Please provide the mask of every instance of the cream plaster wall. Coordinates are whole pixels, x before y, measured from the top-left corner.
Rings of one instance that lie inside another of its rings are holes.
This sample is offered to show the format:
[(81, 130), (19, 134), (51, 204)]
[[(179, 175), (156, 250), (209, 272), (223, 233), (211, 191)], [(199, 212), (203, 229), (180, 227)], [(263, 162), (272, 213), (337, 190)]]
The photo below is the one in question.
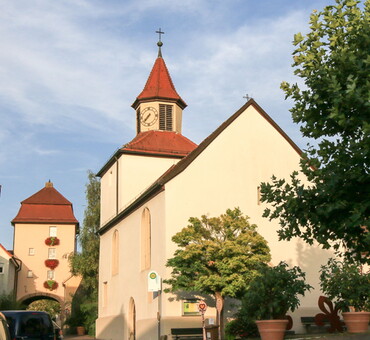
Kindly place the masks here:
[[(156, 180), (161, 175), (169, 168), (180, 160), (179, 158), (154, 157), (124, 154), (118, 160), (119, 183), (118, 206), (118, 213), (121, 211), (136, 198)], [(114, 217), (117, 212), (116, 200), (117, 180), (117, 162), (115, 162), (101, 178), (101, 223), (102, 225)]]
[(117, 162), (115, 162), (104, 174), (101, 178), (100, 186), (101, 192), (101, 203), (100, 220), (102, 225), (115, 216), (117, 209), (116, 182), (117, 184)]
[[(326, 263), (328, 257), (332, 256), (331, 252), (320, 249), (316, 246), (309, 247), (297, 238), (290, 241), (279, 241), (276, 231), (280, 228), (276, 220), (271, 222), (261, 216), (266, 205), (258, 203), (257, 188), (262, 181), (269, 181), (272, 174), (280, 178), (288, 178), (292, 171), (299, 168), (299, 155), (291, 146), (251, 105), (245, 113), (241, 115), (210, 144), (184, 172), (166, 184), (166, 237), (168, 241), (176, 230), (187, 225), (187, 221), (190, 216), (199, 216), (206, 214), (217, 216), (225, 212), (227, 208), (240, 207), (244, 214), (250, 217), (250, 222), (258, 225), (259, 231), (268, 242), (271, 249), (272, 263), (276, 264), (283, 260), (287, 261), (289, 265), (299, 265), (307, 273), (307, 281), (316, 288), (301, 300), (300, 315), (311, 315), (318, 310), (317, 303), (320, 292), (318, 282), (318, 273), (321, 264)], [(171, 257), (175, 249), (175, 243), (168, 242), (166, 249), (166, 258)], [(302, 331), (299, 319), (295, 324), (296, 331)], [(171, 272), (168, 268), (167, 275)], [(168, 308), (176, 308), (174, 305)]]
[[(56, 295), (63, 299), (65, 293), (62, 283), (71, 276), (68, 263), (68, 255), (75, 250), (75, 225), (47, 224), (20, 224), (16, 223), (14, 227), (14, 253), (22, 262), (22, 268), (18, 275), (18, 280), (17, 299), (20, 299), (30, 294), (41, 293), (47, 293)], [(48, 259), (48, 248), (56, 248), (56, 257), (59, 261), (59, 265), (54, 269), (55, 275), (55, 279), (58, 283), (58, 289), (51, 291), (43, 287), (43, 283), (47, 280), (47, 271), (50, 269), (45, 266), (45, 260)], [(45, 240), (49, 235), (49, 226), (57, 226), (57, 236), (60, 241), (60, 245), (50, 247), (45, 244)], [(28, 279), (27, 272), (32, 269), (33, 277)], [(29, 256), (29, 248), (34, 248), (35, 254)]]
[[(138, 323), (141, 320), (151, 320), (156, 316), (158, 305), (158, 300), (153, 298), (153, 294), (148, 292), (147, 281), (147, 277), (150, 270), (140, 270), (140, 255), (141, 251), (140, 246), (140, 228), (142, 213), (145, 208), (148, 208), (151, 213), (151, 234), (152, 244), (151, 269), (156, 271), (161, 275), (164, 267), (163, 260), (165, 253), (165, 248), (163, 243), (164, 227), (163, 221), (165, 204), (164, 203), (164, 193), (161, 193), (152, 200), (127, 217), (124, 221), (118, 223), (116, 227), (111, 229), (101, 236), (100, 249), (99, 280), (99, 318), (97, 321), (97, 331), (98, 337), (104, 335), (104, 338), (118, 339), (116, 332), (113, 326), (118, 315), (120, 315), (126, 322), (120, 326), (125, 328), (124, 339), (128, 337), (127, 320), (130, 297), (134, 299), (136, 308), (136, 318)], [(112, 246), (113, 234), (116, 229), (119, 234), (119, 271), (117, 275), (112, 275)], [(145, 339), (155, 339), (156, 332), (152, 335), (149, 334)], [(138, 327), (137, 332), (144, 332)]]
[(129, 203), (131, 203), (161, 175), (173, 165), (177, 163), (180, 159), (176, 158), (155, 157), (132, 155), (123, 155), (119, 160), (120, 183), (119, 188), (119, 203), (120, 211), (124, 209)]

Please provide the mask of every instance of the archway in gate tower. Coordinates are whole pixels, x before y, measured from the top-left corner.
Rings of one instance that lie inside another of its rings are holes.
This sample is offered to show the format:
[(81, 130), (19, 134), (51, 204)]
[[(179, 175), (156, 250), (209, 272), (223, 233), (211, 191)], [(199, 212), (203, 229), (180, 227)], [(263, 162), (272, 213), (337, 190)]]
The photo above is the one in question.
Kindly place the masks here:
[[(54, 294), (48, 293), (35, 293), (26, 295), (18, 301), (27, 309), (32, 306), (34, 302), (38, 301), (40, 302), (44, 300), (56, 302), (60, 308), (48, 308), (47, 303), (45, 303), (45, 308), (41, 308), (46, 311), (50, 314), (51, 318), (59, 324), (62, 325), (68, 316), (68, 312), (70, 308), (68, 310), (68, 304), (70, 303), (65, 303), (60, 297)], [(58, 311), (55, 313), (50, 311), (50, 309), (55, 309)], [(36, 310), (41, 310), (39, 308)], [(31, 310), (35, 310), (37, 309), (33, 309)]]

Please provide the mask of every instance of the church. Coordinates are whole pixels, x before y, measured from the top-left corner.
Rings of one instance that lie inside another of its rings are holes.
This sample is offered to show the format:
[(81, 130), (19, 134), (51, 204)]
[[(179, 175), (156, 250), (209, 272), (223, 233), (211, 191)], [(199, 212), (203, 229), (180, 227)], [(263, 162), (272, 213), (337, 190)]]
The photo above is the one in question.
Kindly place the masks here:
[[(315, 246), (309, 246), (298, 239), (287, 241), (278, 241), (279, 223), (262, 217), (265, 206), (260, 200), (260, 183), (269, 181), (272, 175), (286, 179), (293, 171), (299, 169), (301, 150), (254, 100), (250, 99), (200, 144), (196, 145), (182, 134), (183, 112), (187, 105), (175, 88), (161, 51), (162, 44), (160, 40), (158, 55), (143, 90), (132, 103), (136, 119), (136, 137), (116, 151), (97, 174), (101, 179), (101, 226), (100, 231), (99, 315), (96, 322), (97, 330), (96, 336), (100, 339), (171, 339), (171, 328), (201, 327), (201, 318), (195, 307), (197, 301), (189, 297), (180, 298), (168, 293), (151, 292), (148, 274), (154, 271), (162, 279), (170, 278), (171, 269), (165, 266), (167, 259), (172, 257), (176, 248), (171, 240), (172, 236), (188, 225), (189, 217), (218, 216), (238, 206), (244, 214), (250, 217), (250, 222), (258, 225), (258, 231), (268, 242), (271, 252), (273, 266), (284, 260), (290, 265), (298, 265), (306, 272), (307, 282), (316, 288), (302, 298), (300, 308), (293, 315), (293, 329), (297, 332), (304, 332), (299, 317), (315, 315), (318, 311), (317, 302), (320, 295), (318, 274), (320, 267), (332, 254)], [(208, 307), (205, 316), (210, 322), (216, 317), (215, 300), (205, 296)]]

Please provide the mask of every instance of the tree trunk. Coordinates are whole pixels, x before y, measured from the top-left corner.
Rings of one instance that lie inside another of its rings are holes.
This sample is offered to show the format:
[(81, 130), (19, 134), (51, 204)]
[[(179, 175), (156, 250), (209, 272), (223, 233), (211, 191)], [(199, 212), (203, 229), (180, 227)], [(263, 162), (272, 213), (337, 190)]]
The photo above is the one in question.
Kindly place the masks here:
[(220, 340), (224, 339), (224, 320), (223, 316), (224, 306), (224, 299), (221, 294), (220, 292), (215, 292), (216, 303), (217, 317), (216, 321), (219, 326), (218, 335)]

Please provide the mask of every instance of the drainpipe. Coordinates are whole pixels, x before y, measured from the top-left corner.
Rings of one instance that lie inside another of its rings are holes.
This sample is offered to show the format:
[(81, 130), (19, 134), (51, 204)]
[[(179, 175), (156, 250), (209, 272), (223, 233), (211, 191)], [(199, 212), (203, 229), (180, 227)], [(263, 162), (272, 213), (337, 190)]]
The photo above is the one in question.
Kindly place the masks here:
[(116, 164), (116, 215), (118, 215), (119, 207), (119, 175), (119, 164), (117, 156), (115, 156)]
[(14, 297), (16, 300), (17, 294), (18, 276), (18, 274), (22, 267), (22, 262), (21, 260), (17, 258), (13, 255), (12, 258), (11, 258), (15, 266), (15, 271), (14, 284), (13, 291)]

